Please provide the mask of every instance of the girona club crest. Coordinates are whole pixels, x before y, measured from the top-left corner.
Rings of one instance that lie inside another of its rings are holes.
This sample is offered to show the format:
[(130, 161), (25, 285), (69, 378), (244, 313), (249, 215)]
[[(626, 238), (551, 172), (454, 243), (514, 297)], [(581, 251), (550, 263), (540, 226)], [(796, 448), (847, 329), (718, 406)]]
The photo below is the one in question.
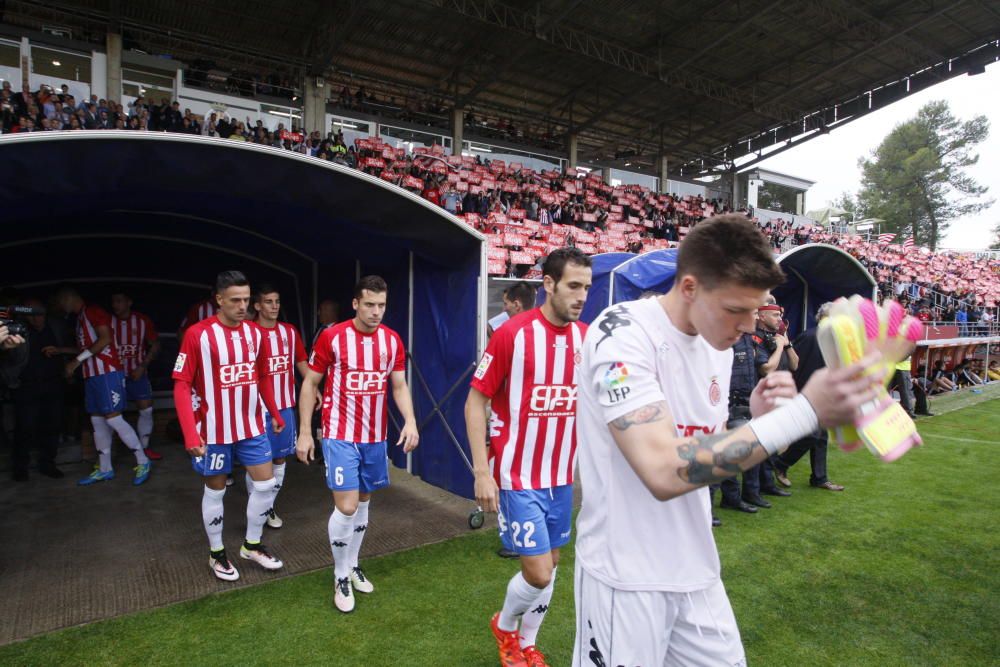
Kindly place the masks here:
[(716, 377), (713, 377), (710, 385), (708, 394), (711, 405), (718, 405), (721, 400), (721, 389)]
[(582, 355), (580, 351), (576, 351), (574, 355), (573, 361), (575, 366), (579, 366), (582, 362)]

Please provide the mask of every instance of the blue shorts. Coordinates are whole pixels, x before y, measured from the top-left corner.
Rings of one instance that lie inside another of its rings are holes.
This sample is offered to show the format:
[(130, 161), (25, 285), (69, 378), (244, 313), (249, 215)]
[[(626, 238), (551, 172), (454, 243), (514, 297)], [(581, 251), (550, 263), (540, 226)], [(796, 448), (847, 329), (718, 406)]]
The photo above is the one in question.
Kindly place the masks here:
[(273, 459), (295, 456), (296, 438), (295, 408), (289, 407), (279, 411), (285, 426), (280, 433), (274, 433), (270, 416), (265, 413), (266, 432), (271, 448), (271, 454)]
[(148, 375), (144, 374), (139, 380), (133, 380), (130, 376), (126, 378), (125, 384), (126, 388), (126, 397), (128, 401), (149, 401), (153, 398), (151, 384)]
[(354, 443), (346, 441), (330, 439), (322, 439), (322, 446), (328, 487), (333, 491), (343, 491), (358, 490), (362, 493), (368, 493), (389, 486), (387, 450), (386, 441), (371, 443)]
[(104, 374), (86, 378), (84, 382), (85, 400), (85, 407), (88, 414), (102, 416), (122, 411), (126, 404), (126, 391), (124, 374), (120, 371), (112, 371)]
[(571, 530), (573, 494), (572, 485), (561, 485), (549, 489), (531, 490), (500, 490), (498, 522), (499, 534), (504, 547), (521, 555), (542, 555), (569, 542)]
[(204, 457), (192, 457), (192, 468), (202, 476), (211, 476), (231, 473), (235, 456), (245, 465), (257, 465), (272, 462), (271, 450), (267, 435), (263, 433), (257, 436), (243, 440), (233, 444), (210, 444), (206, 446), (206, 453)]

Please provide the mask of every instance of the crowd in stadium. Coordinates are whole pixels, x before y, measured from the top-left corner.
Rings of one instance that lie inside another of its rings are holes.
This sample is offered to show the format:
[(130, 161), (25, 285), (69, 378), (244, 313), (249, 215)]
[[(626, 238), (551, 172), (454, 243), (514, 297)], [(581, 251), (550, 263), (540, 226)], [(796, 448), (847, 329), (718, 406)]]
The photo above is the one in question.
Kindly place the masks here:
[[(174, 132), (225, 138), (290, 150), (356, 168), (413, 192), (459, 216), (490, 238), (489, 271), (491, 275), (538, 278), (538, 261), (556, 247), (572, 245), (589, 254), (618, 251), (639, 252), (676, 245), (698, 220), (731, 210), (729, 202), (701, 197), (660, 194), (638, 185), (612, 186), (583, 169), (537, 171), (520, 164), (467, 156), (446, 156), (442, 146), (418, 147), (410, 154), (377, 138), (359, 139), (348, 145), (342, 133), (303, 133), (280, 125), (271, 131), (261, 121), (241, 120), (220, 112), (201, 117), (171, 101), (140, 97), (126, 107), (103, 99), (76, 100), (64, 83), (58, 91), (46, 85), (33, 92), (28, 85), (16, 94), (7, 80), (0, 91), (0, 120), (4, 134), (45, 130), (124, 129)], [(927, 321), (956, 323), (968, 335), (986, 334), (997, 320), (997, 306), (1000, 301), (1000, 274), (995, 263), (956, 253), (935, 253), (870, 242), (856, 235), (842, 235), (774, 218), (757, 223), (777, 253), (813, 241), (840, 246), (860, 261), (878, 281), (881, 293), (902, 300), (915, 316)], [(365, 109), (377, 102), (362, 88), (352, 95), (345, 87), (335, 101), (347, 109)], [(433, 110), (433, 101), (424, 100), (412, 108), (389, 101), (384, 105), (410, 115)], [(516, 128), (505, 126), (497, 130), (518, 138)], [(474, 114), (467, 115), (465, 123), (477, 124)]]

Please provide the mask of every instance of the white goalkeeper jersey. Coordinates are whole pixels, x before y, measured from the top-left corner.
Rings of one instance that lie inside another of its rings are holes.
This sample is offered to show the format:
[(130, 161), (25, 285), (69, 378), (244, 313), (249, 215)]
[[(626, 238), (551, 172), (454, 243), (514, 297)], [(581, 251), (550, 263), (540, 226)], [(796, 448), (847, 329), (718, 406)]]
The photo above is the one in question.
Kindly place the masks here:
[(720, 579), (720, 562), (712, 533), (709, 490), (705, 487), (665, 502), (654, 499), (615, 444), (608, 423), (624, 414), (654, 402), (666, 400), (680, 436), (724, 431), (727, 419), (729, 386), (733, 352), (715, 350), (700, 336), (688, 336), (674, 327), (657, 298), (618, 304), (607, 309), (593, 322), (585, 338), (578, 390), (577, 434), (583, 502), (577, 526), (576, 559), (587, 573), (611, 587), (624, 590), (685, 592), (704, 589)]

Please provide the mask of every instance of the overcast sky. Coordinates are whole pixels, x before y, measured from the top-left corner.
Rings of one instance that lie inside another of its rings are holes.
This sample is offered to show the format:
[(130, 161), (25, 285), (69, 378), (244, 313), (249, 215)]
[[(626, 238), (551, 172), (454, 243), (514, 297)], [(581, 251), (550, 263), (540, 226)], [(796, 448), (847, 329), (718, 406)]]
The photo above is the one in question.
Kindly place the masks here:
[(985, 248), (993, 241), (991, 230), (1000, 220), (1000, 62), (987, 66), (985, 74), (974, 76), (961, 75), (906, 98), (822, 136), (760, 163), (760, 167), (816, 181), (807, 194), (806, 210), (821, 208), (844, 191), (856, 193), (860, 186), (860, 170), (857, 163), (859, 157), (867, 156), (897, 124), (915, 116), (920, 107), (932, 100), (943, 99), (948, 101), (953, 114), (963, 121), (983, 113), (990, 121), (990, 137), (978, 147), (979, 163), (968, 172), (980, 183), (990, 187), (988, 197), (999, 201), (980, 214), (953, 221), (941, 247), (966, 248)]

